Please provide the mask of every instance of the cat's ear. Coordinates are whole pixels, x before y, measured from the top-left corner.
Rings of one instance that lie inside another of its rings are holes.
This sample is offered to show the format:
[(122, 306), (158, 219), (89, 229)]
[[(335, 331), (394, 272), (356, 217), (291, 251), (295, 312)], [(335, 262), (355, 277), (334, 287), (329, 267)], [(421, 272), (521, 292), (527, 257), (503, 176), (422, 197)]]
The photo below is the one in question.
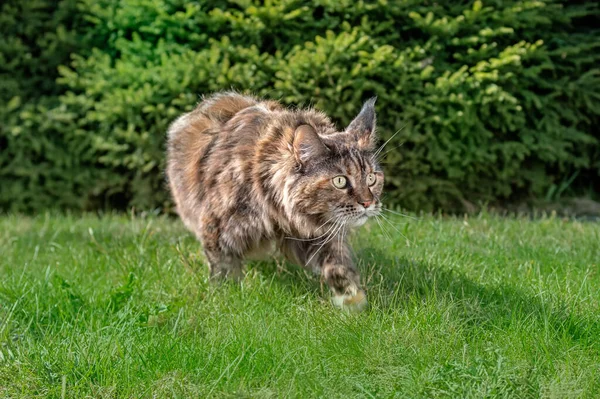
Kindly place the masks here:
[(375, 132), (376, 128), (376, 122), (375, 103), (378, 98), (374, 97), (365, 102), (359, 114), (348, 126), (345, 130), (348, 133), (354, 135), (355, 139), (360, 147), (366, 149), (374, 149), (377, 140)]
[(305, 164), (308, 160), (323, 157), (330, 151), (321, 140), (313, 127), (309, 125), (301, 125), (295, 130), (293, 144), (293, 149), (294, 155), (299, 164)]

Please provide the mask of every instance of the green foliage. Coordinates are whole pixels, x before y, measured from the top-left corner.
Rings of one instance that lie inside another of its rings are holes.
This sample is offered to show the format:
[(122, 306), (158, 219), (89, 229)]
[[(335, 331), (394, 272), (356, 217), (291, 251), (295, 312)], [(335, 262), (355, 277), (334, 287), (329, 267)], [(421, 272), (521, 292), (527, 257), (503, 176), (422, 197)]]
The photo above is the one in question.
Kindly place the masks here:
[(28, 1), (10, 0), (2, 3), (0, 11), (0, 84), (0, 123), (0, 209), (28, 210), (52, 207), (67, 207), (82, 208), (84, 202), (80, 196), (89, 194), (88, 186), (92, 180), (96, 180), (113, 172), (80, 168), (81, 158), (89, 148), (81, 141), (71, 139), (74, 132), (63, 130), (63, 120), (77, 116), (66, 114), (58, 96), (65, 90), (54, 82), (59, 75), (58, 66), (69, 63), (71, 53), (87, 54), (87, 48), (96, 42), (89, 37), (90, 26), (79, 12), (77, 0), (32, 0)]
[(378, 95), (379, 131), (384, 141), (399, 131), (383, 152), (388, 185), (386, 201), (411, 208), (458, 208), (474, 203), (532, 196), (543, 197), (565, 185), (582, 188), (600, 177), (600, 146), (597, 128), (600, 117), (600, 73), (599, 6), (548, 1), (426, 2), (417, 0), (368, 2), (320, 0), (309, 3), (292, 0), (255, 1), (113, 0), (62, 0), (56, 10), (41, 0), (36, 10), (53, 18), (29, 18), (19, 25), (19, 1), (3, 6), (3, 17), (11, 23), (1, 25), (9, 39), (1, 51), (8, 79), (0, 114), (6, 123), (0, 129), (0, 177), (3, 187), (0, 197), (0, 209), (27, 210), (49, 207), (92, 209), (100, 207), (170, 207), (162, 173), (164, 162), (164, 135), (169, 123), (179, 114), (193, 108), (202, 94), (233, 88), (280, 100), (289, 105), (314, 105), (331, 115), (342, 127), (357, 113), (365, 98)]

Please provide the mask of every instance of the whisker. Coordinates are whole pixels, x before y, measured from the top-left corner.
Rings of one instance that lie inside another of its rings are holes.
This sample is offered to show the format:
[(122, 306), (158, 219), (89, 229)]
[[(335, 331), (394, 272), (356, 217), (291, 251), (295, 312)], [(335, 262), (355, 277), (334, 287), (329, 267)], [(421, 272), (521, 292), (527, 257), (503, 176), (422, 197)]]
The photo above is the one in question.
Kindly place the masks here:
[(375, 219), (382, 231), (382, 232), (387, 239), (391, 241), (392, 240), (391, 237), (387, 231), (388, 230), (385, 230), (382, 224), (379, 219), (380, 216), (376, 214)]
[[(305, 263), (306, 268), (307, 267), (312, 259), (316, 256), (323, 247), (326, 244), (334, 238), (336, 234), (337, 230), (330, 234), (326, 239), (309, 258)], [(338, 225), (335, 226), (338, 227), (338, 231), (340, 227), (339, 225)]]
[[(326, 243), (328, 240), (331, 241), (331, 239), (335, 238), (336, 234), (337, 234), (340, 232), (340, 228), (338, 228), (338, 229), (332, 232), (331, 235), (325, 238), (318, 242), (310, 244), (313, 246), (314, 246)], [(343, 227), (344, 223), (344, 221), (339, 221), (334, 224), (335, 227)]]
[[(300, 241), (313, 241), (317, 240), (322, 237), (323, 237), (328, 234), (335, 225), (335, 222), (326, 232), (319, 236), (314, 238), (310, 238), (306, 239), (293, 237), (287, 236), (283, 238), (293, 240)], [(317, 230), (336, 217), (335, 215), (334, 215), (323, 224), (316, 229)]]
[[(305, 263), (306, 268), (308, 266), (310, 262), (323, 247), (326, 244), (333, 239), (339, 230), (343, 227), (343, 223), (342, 223), (337, 222), (335, 226), (338, 228), (331, 234), (327, 238), (327, 240), (322, 243), (319, 247), (313, 254)], [(318, 244), (313, 244), (316, 245)]]
[(318, 227), (315, 229), (317, 230), (324, 226), (326, 224), (333, 219), (337, 217), (337, 215), (333, 215), (332, 217), (328, 219), (328, 220)]
[(379, 148), (373, 155), (374, 158), (378, 157), (377, 156), (383, 149), (399, 132), (403, 130), (406, 125), (404, 125), (393, 134), (383, 145), (379, 147)]
[(406, 143), (404, 142), (403, 141), (400, 145), (396, 146), (391, 149), (387, 150), (385, 153), (381, 154), (381, 156), (382, 158), (386, 156), (386, 155), (392, 151), (401, 147)]
[(345, 230), (346, 227), (344, 223), (341, 234), (338, 234), (338, 249), (340, 256), (343, 252), (343, 245)]
[(387, 223), (399, 233), (402, 237), (406, 239), (410, 246), (412, 243), (397, 227), (383, 215), (381, 215), (383, 221)]
[(395, 211), (387, 208), (382, 208), (382, 210), (389, 212), (393, 214), (408, 218), (415, 220), (417, 220), (419, 219), (410, 215), (404, 214), (400, 212)]

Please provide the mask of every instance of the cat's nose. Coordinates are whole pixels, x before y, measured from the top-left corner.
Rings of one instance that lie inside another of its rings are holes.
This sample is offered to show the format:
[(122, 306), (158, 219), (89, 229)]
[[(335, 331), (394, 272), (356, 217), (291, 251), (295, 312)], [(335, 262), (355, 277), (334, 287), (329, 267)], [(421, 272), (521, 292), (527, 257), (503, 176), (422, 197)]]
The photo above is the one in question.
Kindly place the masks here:
[(368, 208), (373, 202), (374, 201), (363, 201), (365, 202), (359, 201), (360, 204), (363, 205), (364, 208)]

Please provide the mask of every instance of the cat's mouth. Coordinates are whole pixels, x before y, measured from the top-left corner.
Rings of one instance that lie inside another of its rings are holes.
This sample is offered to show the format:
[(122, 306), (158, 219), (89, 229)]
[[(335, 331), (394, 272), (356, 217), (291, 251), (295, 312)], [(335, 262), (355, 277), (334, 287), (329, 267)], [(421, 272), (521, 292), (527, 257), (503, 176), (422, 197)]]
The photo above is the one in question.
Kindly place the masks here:
[(377, 209), (366, 209), (358, 215), (353, 218), (353, 220), (349, 221), (350, 223), (353, 227), (357, 227), (361, 226), (371, 217), (377, 216), (379, 214), (379, 210)]
[(371, 217), (377, 216), (380, 212), (380, 207), (376, 205), (372, 205), (371, 207), (365, 209), (363, 208), (357, 209), (359, 208), (347, 208), (340, 212), (338, 222), (342, 225), (353, 227), (357, 227), (361, 226)]
[(360, 215), (351, 222), (354, 227), (358, 227), (363, 225), (367, 220), (369, 217), (366, 212)]

